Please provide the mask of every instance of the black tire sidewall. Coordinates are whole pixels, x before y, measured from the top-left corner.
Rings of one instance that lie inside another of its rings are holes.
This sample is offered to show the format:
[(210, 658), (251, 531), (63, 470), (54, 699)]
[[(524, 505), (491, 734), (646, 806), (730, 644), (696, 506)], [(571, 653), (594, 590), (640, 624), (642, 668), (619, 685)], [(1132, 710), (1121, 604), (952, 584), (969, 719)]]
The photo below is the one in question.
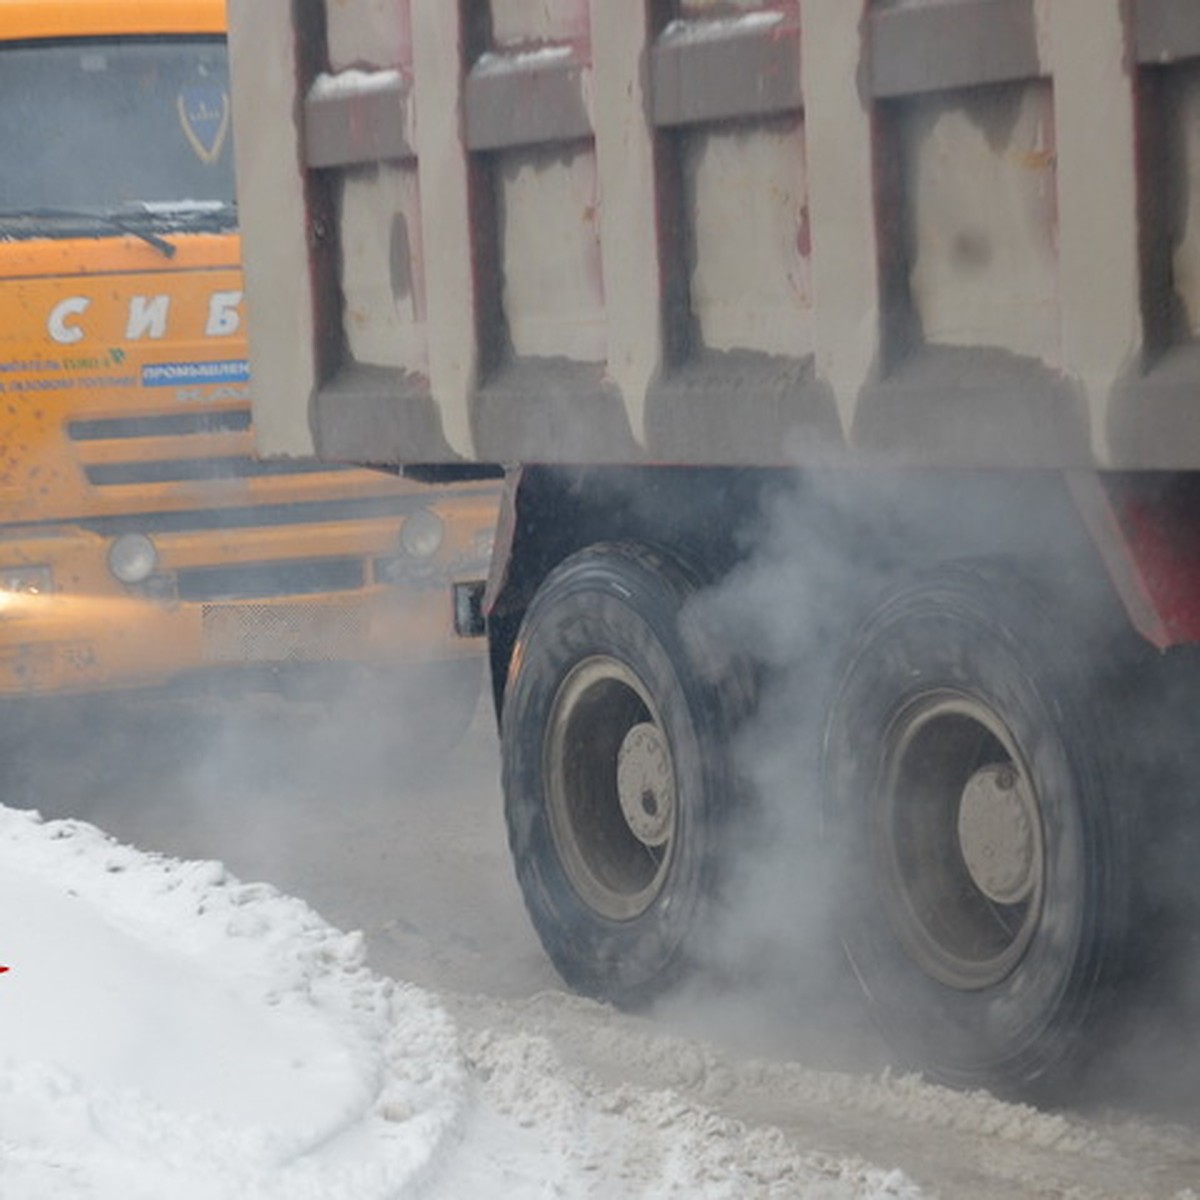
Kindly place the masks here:
[[(962, 570), (911, 585), (871, 618), (852, 654), (832, 706), (826, 738), (826, 831), (845, 871), (843, 941), (881, 1027), (901, 1056), (951, 1082), (1023, 1088), (1040, 1077), (1069, 1069), (1119, 967), (1129, 906), (1126, 845), (1109, 792), (1111, 778), (1103, 722), (1089, 679), (1034, 589), (989, 572)], [(976, 991), (945, 986), (916, 967), (893, 934), (881, 889), (872, 882), (867, 824), (884, 765), (880, 759), (888, 725), (905, 703), (936, 690), (956, 691), (986, 704), (1004, 723), (1018, 748), (1039, 799), (1045, 860), (1045, 882), (1040, 921), (1021, 960), (1001, 982)]]
[[(590, 550), (563, 565), (548, 579), (528, 611), (519, 637), (520, 657), (507, 683), (501, 727), (502, 773), (510, 847), (518, 879), (534, 926), (561, 976), (576, 990), (629, 1007), (642, 1006), (670, 987), (694, 966), (700, 937), (717, 887), (722, 798), (726, 782), (722, 753), (722, 709), (717, 692), (701, 678), (679, 632), (679, 615), (691, 589), (687, 580), (669, 565), (621, 545)], [(604, 918), (583, 901), (569, 879), (558, 852), (545, 797), (544, 741), (558, 688), (576, 663), (593, 654), (608, 655), (629, 667), (653, 697), (672, 752), (678, 803), (670, 866), (659, 893), (641, 914), (624, 922)]]

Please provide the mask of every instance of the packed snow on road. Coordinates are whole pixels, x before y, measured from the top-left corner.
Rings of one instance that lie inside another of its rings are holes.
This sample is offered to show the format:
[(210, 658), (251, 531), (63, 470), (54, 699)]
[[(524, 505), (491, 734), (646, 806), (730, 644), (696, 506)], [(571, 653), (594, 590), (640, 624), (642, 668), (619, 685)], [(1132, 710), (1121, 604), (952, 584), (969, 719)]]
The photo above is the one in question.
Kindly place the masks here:
[(555, 990), (516, 999), (435, 991), (382, 976), (366, 966), (363, 936), (333, 928), (307, 905), (266, 884), (241, 882), (216, 861), (188, 861), (142, 852), (77, 819), (44, 819), (32, 810), (0, 810), (0, 1100), (0, 1194), (7, 1200), (304, 1200), (433, 1200), (603, 1197), (858, 1200), (1046, 1197), (1197, 1200), (1200, 1164), (1193, 1132), (1161, 1123), (1101, 1122), (948, 1091), (907, 1076), (813, 1070), (798, 1063), (728, 1054), (711, 1043)]
[(527, 1034), (477, 1032), (465, 1037), (433, 994), (376, 977), (363, 966), (361, 937), (331, 928), (305, 905), (266, 886), (240, 883), (216, 863), (173, 861), (121, 845), (81, 821), (44, 821), (30, 812), (0, 809), (4, 974), (0, 976), (0, 1192), (7, 1200), (271, 1197), (369, 1200), (373, 1197), (789, 1196), (854, 1200), (921, 1196), (921, 1189), (889, 1165), (795, 1150), (771, 1130), (750, 1131), (667, 1092), (601, 1087), (561, 1070), (549, 1043)]

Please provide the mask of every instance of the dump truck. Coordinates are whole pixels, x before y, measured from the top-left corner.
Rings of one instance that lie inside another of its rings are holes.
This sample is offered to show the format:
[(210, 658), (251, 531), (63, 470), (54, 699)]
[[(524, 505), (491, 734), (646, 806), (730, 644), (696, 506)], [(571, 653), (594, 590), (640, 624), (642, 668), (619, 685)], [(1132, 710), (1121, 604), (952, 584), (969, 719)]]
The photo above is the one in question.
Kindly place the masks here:
[(490, 550), (499, 489), (473, 482), (439, 489), (391, 475), (310, 460), (263, 462), (254, 453), (240, 258), (223, 0), (154, 0), (133, 5), (103, 0), (0, 0), (4, 120), (0, 142), (11, 165), (0, 190), (0, 690), (11, 728), (45, 726), (48, 699), (262, 691), (319, 699), (365, 681), (391, 699), (412, 689), (427, 701), (395, 730), (422, 747), (451, 744), (471, 720), (485, 686), (483, 645), (454, 637), (448, 598), (449, 580), (477, 575)]
[[(570, 987), (624, 1007), (650, 1004), (710, 961), (715, 930), (737, 928), (737, 899), (769, 854), (821, 879), (821, 908), (897, 1058), (954, 1084), (1049, 1096), (1079, 1077), (1136, 989), (1157, 972), (1189, 908), (1163, 882), (1186, 877), (1194, 767), (1187, 762), (1200, 586), (1200, 7), (1175, 0), (231, 0), (232, 77), (259, 453), (391, 466), (428, 479), (503, 471), (506, 486), (490, 572), (454, 594), (459, 630), (487, 634), (510, 850), (531, 922)], [(780, 886), (781, 925), (806, 917)]]

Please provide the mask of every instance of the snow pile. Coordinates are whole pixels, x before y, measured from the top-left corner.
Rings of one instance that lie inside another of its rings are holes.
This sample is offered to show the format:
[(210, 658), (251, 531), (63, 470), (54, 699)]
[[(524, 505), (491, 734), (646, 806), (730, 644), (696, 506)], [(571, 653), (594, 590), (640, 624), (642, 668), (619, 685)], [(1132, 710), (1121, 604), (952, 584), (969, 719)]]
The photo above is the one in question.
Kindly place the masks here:
[(904, 1176), (840, 1157), (795, 1153), (781, 1133), (722, 1118), (672, 1092), (602, 1084), (559, 1063), (550, 1041), (526, 1033), (479, 1030), (461, 1034), (436, 999), (411, 987), (380, 979), (364, 968), (361, 937), (339, 933), (301, 903), (264, 886), (241, 884), (216, 863), (181, 862), (142, 854), (77, 821), (44, 822), (35, 814), (0, 808), (0, 963), (11, 969), (0, 975), (0, 1194), (7, 1200), (159, 1200), (266, 1200), (495, 1197), (802, 1197), (811, 1200), (914, 1200), (921, 1194)]
[(77, 822), (42, 823), (32, 814), (0, 809), (0, 960), (11, 970), (0, 977), (0, 1189), (4, 1197), (121, 1196), (369, 1197), (391, 1195), (418, 1175), (459, 1117), (466, 1084), (451, 1022), (429, 998), (374, 978), (363, 968), (360, 939), (332, 930), (303, 905), (266, 888), (239, 884), (214, 863), (184, 863), (144, 856)]
[[(749, 1127), (690, 1102), (672, 1091), (602, 1086), (589, 1074), (567, 1071), (547, 1039), (520, 1033), (500, 1034), (486, 1030), (464, 1038), (464, 1050), (481, 1083), (481, 1098), (490, 1114), (475, 1132), (473, 1149), (450, 1164), (438, 1197), (539, 1195), (637, 1197), (641, 1200), (700, 1197), (727, 1200), (779, 1197), (819, 1200), (920, 1200), (922, 1193), (898, 1171), (883, 1171), (857, 1160), (813, 1153), (798, 1154), (777, 1129)], [(542, 1168), (561, 1190), (529, 1192), (510, 1188), (528, 1176), (535, 1145), (554, 1150), (542, 1154)]]

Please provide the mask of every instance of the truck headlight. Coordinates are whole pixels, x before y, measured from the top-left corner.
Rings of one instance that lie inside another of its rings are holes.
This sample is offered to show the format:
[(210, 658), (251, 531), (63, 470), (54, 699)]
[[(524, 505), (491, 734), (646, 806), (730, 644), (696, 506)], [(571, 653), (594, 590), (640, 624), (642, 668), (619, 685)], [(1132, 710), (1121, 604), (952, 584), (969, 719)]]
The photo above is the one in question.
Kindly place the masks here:
[(401, 550), (411, 558), (426, 559), (433, 557), (441, 547), (444, 535), (444, 525), (441, 519), (431, 511), (423, 509), (411, 514), (405, 521), (401, 529), (399, 538)]
[(23, 566), (0, 567), (0, 593), (15, 595), (44, 595), (53, 591), (53, 574), (50, 566)]
[(117, 538), (110, 546), (108, 556), (108, 566), (111, 573), (119, 582), (129, 585), (143, 583), (153, 575), (158, 565), (158, 552), (152, 540), (144, 534), (126, 534)]

